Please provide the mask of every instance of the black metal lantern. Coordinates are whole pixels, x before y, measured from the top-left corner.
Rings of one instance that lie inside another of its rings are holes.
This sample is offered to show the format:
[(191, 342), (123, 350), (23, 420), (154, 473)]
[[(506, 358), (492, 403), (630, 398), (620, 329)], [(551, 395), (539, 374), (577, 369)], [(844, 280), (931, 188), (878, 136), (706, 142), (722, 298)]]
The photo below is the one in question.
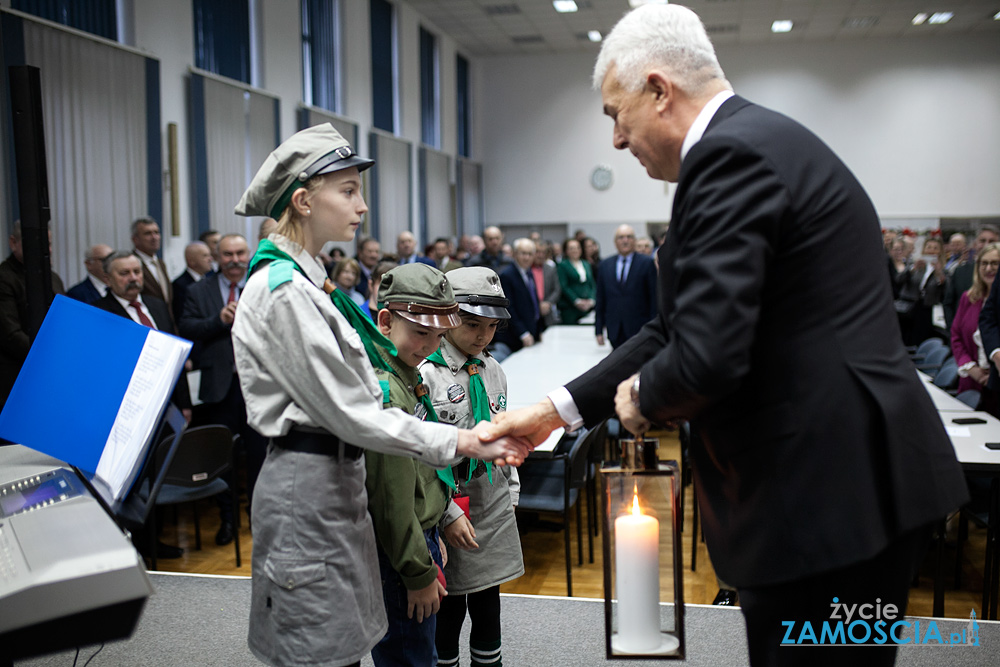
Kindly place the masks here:
[(684, 613), (680, 529), (680, 473), (676, 461), (659, 461), (656, 455), (658, 440), (653, 437), (620, 441), (620, 449), (614, 458), (600, 470), (604, 530), (603, 551), (607, 659), (644, 657), (667, 659), (684, 659)]

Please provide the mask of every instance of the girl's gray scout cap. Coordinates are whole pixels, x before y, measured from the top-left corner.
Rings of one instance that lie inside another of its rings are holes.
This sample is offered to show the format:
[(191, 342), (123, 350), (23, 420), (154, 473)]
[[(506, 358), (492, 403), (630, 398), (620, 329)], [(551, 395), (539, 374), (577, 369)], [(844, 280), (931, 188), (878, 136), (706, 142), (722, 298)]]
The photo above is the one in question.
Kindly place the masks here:
[(298, 132), (285, 141), (271, 153), (260, 168), (235, 208), (235, 213), (244, 216), (265, 216), (278, 219), (288, 204), (294, 191), (303, 186), (310, 177), (354, 167), (363, 172), (374, 164), (374, 160), (362, 158), (355, 153), (349, 143), (328, 122)]
[(487, 267), (467, 267), (452, 270), (445, 274), (452, 287), (459, 309), (466, 312), (483, 317), (499, 319), (510, 319), (510, 314), (506, 308), (509, 304), (509, 300), (505, 296), (498, 276), (495, 271)]

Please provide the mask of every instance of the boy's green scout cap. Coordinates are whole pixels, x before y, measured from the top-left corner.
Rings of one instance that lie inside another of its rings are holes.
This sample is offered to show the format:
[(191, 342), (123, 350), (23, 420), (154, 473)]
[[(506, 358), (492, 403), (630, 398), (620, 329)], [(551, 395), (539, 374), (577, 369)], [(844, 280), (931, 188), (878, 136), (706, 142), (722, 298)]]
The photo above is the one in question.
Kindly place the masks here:
[(509, 300), (505, 296), (498, 276), (495, 271), (487, 267), (466, 267), (453, 270), (445, 274), (453, 290), (459, 309), (472, 314), (489, 318), (502, 319), (510, 319), (510, 314), (506, 308), (509, 304)]
[(458, 327), (461, 323), (453, 291), (446, 277), (437, 269), (422, 263), (412, 263), (396, 267), (383, 274), (377, 297), (378, 303), (402, 317), (418, 324), (429, 327), (447, 329)]
[(288, 204), (294, 191), (299, 188), (311, 177), (354, 167), (363, 172), (373, 165), (375, 161), (359, 157), (348, 143), (329, 122), (299, 131), (281, 144), (271, 153), (260, 168), (235, 208), (235, 213), (244, 216), (266, 216), (278, 219)]

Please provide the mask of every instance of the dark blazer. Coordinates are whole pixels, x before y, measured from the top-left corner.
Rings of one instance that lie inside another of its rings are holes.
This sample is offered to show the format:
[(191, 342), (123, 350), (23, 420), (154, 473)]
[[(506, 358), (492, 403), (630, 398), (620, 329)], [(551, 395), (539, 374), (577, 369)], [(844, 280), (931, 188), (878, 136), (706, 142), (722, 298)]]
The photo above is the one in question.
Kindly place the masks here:
[[(944, 517), (968, 499), (961, 468), (935, 408), (900, 343), (877, 214), (861, 185), (832, 151), (807, 129), (783, 116), (736, 97), (726, 100), (681, 165), (667, 241), (659, 250), (659, 315), (602, 363), (566, 386), (589, 426), (612, 413), (616, 385), (641, 369), (640, 410), (657, 423), (689, 418), (704, 442), (691, 451), (706, 538), (718, 576), (738, 588), (794, 581), (868, 559), (901, 534)], [(830, 290), (830, 276), (840, 275), (850, 265), (851, 279)]]
[(994, 281), (989, 293), (983, 304), (979, 318), (979, 327), (984, 351), (990, 363), (990, 374), (987, 387), (995, 391), (1000, 390), (1000, 375), (993, 360), (989, 358), (992, 352), (1000, 347), (1000, 292), (996, 289), (997, 281)]
[(511, 263), (499, 273), (502, 288), (506, 297), (510, 302), (508, 309), (511, 316), (507, 323), (506, 327), (498, 331), (496, 338), (501, 342), (505, 343), (514, 351), (520, 350), (524, 346), (520, 337), (526, 332), (531, 334), (537, 342), (539, 335), (538, 320), (535, 316), (534, 306), (529, 289), (520, 274), (516, 263)]
[(173, 298), (171, 305), (171, 309), (174, 320), (178, 325), (183, 312), (184, 305), (188, 290), (193, 285), (197, 282), (204, 282), (204, 276), (201, 281), (196, 281), (191, 275), (187, 269), (172, 282)]
[[(169, 306), (172, 304), (173, 294), (171, 281), (167, 280), (167, 293), (164, 294), (160, 284), (156, 277), (149, 269), (141, 257), (139, 257), (143, 273), (143, 289), (141, 293), (143, 297), (150, 296), (156, 299), (163, 301)], [(156, 261), (162, 274), (167, 277), (167, 272), (165, 264), (162, 259), (157, 257)], [(138, 257), (138, 253), (134, 253)]]
[(616, 348), (633, 336), (656, 315), (657, 274), (654, 261), (648, 256), (635, 252), (624, 284), (619, 283), (617, 275), (617, 254), (601, 261), (595, 278), (596, 286), (595, 325), (596, 335), (603, 335), (606, 328), (609, 342)]
[(958, 266), (946, 281), (942, 302), (946, 323), (946, 328), (950, 329), (956, 313), (961, 294), (972, 287), (975, 270), (975, 260), (973, 259)]
[(102, 298), (102, 295), (90, 280), (89, 276), (70, 288), (67, 292), (67, 296), (87, 304), (92, 304)]
[[(142, 299), (150, 313), (158, 330), (175, 336), (179, 334), (175, 327), (168, 307), (163, 301), (143, 294)], [(171, 399), (178, 408), (187, 409), (192, 407), (186, 373), (182, 372), (174, 389)], [(97, 301), (93, 305), (104, 310), (132, 320), (131, 316), (115, 298), (110, 289), (105, 297)]]
[(235, 367), (234, 350), (231, 335), (231, 326), (223, 323), (219, 315), (224, 306), (217, 276), (194, 283), (188, 290), (183, 313), (177, 325), (182, 336), (200, 344), (199, 363), (201, 378), (199, 397), (204, 403), (217, 403), (224, 399), (231, 386)]

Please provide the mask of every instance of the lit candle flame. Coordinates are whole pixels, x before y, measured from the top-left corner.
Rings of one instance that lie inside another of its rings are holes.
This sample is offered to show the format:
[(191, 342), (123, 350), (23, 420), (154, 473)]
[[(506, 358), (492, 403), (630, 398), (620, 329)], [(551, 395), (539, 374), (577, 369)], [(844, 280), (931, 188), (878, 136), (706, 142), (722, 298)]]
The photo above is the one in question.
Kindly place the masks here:
[(641, 514), (640, 508), (638, 500), (637, 491), (634, 494), (632, 506), (632, 516), (640, 516)]

